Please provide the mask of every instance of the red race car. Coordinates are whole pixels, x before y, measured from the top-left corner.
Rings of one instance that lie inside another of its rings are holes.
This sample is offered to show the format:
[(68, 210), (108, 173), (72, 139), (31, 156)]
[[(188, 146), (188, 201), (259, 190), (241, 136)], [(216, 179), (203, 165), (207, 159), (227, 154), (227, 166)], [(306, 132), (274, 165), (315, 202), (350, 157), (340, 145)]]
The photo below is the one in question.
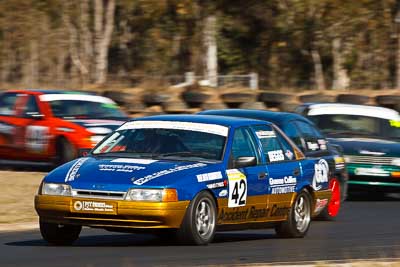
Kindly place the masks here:
[(77, 156), (80, 149), (91, 149), (108, 134), (127, 120), (128, 116), (121, 111), (113, 100), (99, 95), (84, 92), (51, 90), (9, 90), (0, 94), (0, 157), (3, 162), (11, 161), (23, 163), (48, 164), (58, 165), (68, 161)]

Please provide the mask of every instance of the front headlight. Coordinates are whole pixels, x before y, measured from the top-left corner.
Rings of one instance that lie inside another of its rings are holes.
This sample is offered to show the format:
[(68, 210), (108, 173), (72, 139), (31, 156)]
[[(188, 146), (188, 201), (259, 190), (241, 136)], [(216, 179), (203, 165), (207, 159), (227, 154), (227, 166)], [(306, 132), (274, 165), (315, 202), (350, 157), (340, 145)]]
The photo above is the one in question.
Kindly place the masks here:
[(391, 161), (391, 165), (400, 166), (400, 158), (396, 158)]
[(71, 188), (70, 186), (66, 184), (48, 183), (43, 183), (42, 189), (41, 193), (44, 195), (50, 195), (67, 196), (71, 196)]
[(135, 201), (141, 201), (162, 202), (166, 202), (177, 201), (178, 199), (176, 189), (138, 189), (134, 188), (129, 190), (126, 196), (126, 200)]

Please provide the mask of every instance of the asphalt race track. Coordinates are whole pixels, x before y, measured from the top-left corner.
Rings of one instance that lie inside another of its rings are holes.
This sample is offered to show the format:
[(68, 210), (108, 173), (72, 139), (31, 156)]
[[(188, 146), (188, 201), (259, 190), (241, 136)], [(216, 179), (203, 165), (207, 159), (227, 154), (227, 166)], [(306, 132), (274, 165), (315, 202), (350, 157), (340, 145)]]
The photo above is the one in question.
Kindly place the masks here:
[(336, 222), (329, 222), (314, 221), (306, 238), (302, 239), (279, 239), (274, 236), (273, 230), (258, 230), (218, 233), (214, 242), (208, 246), (201, 247), (177, 246), (162, 241), (150, 235), (116, 234), (101, 230), (84, 229), (80, 239), (71, 247), (57, 247), (49, 246), (42, 240), (38, 231), (7, 233), (0, 234), (0, 266), (85, 266), (89, 267), (108, 266), (171, 266), (230, 265), (241, 264), (313, 261), (388, 258), (400, 258), (400, 215), (399, 198), (387, 198), (377, 201), (359, 200), (347, 201), (343, 210)]

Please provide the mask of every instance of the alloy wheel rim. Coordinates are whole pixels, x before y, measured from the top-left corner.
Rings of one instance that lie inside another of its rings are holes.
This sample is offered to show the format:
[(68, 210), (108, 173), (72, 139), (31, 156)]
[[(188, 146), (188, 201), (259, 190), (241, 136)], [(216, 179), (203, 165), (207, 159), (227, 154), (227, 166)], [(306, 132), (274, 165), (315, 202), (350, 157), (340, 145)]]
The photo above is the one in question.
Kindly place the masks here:
[(214, 231), (215, 225), (215, 215), (214, 210), (211, 203), (208, 199), (202, 199), (198, 204), (196, 208), (195, 221), (196, 219), (196, 228), (198, 233), (203, 239), (207, 239), (211, 236)]
[(341, 203), (340, 196), (340, 185), (337, 179), (335, 178), (334, 178), (330, 181), (329, 185), (329, 189), (330, 188), (332, 192), (332, 196), (330, 202), (329, 200), (328, 208), (328, 212), (329, 216), (333, 217), (337, 216), (338, 213), (340, 208)]
[(294, 213), (296, 225), (296, 229), (300, 232), (302, 232), (302, 233), (306, 231), (310, 222), (310, 205), (305, 196), (301, 195), (297, 200), (295, 204)]

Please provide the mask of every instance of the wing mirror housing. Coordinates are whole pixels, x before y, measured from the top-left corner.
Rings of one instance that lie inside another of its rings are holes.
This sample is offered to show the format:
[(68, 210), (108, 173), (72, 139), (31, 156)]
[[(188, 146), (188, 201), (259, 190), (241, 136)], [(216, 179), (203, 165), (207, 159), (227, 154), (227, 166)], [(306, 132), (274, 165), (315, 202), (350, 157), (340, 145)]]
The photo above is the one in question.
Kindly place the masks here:
[(256, 165), (257, 161), (256, 162), (256, 157), (246, 156), (242, 156), (244, 157), (239, 157), (234, 160), (234, 167), (236, 168), (240, 168), (252, 166)]
[(90, 153), (91, 149), (79, 149), (78, 152), (78, 157), (87, 157)]
[(39, 113), (35, 112), (31, 113), (29, 113), (26, 115), (30, 118), (37, 120), (42, 120), (44, 118), (44, 114)]

